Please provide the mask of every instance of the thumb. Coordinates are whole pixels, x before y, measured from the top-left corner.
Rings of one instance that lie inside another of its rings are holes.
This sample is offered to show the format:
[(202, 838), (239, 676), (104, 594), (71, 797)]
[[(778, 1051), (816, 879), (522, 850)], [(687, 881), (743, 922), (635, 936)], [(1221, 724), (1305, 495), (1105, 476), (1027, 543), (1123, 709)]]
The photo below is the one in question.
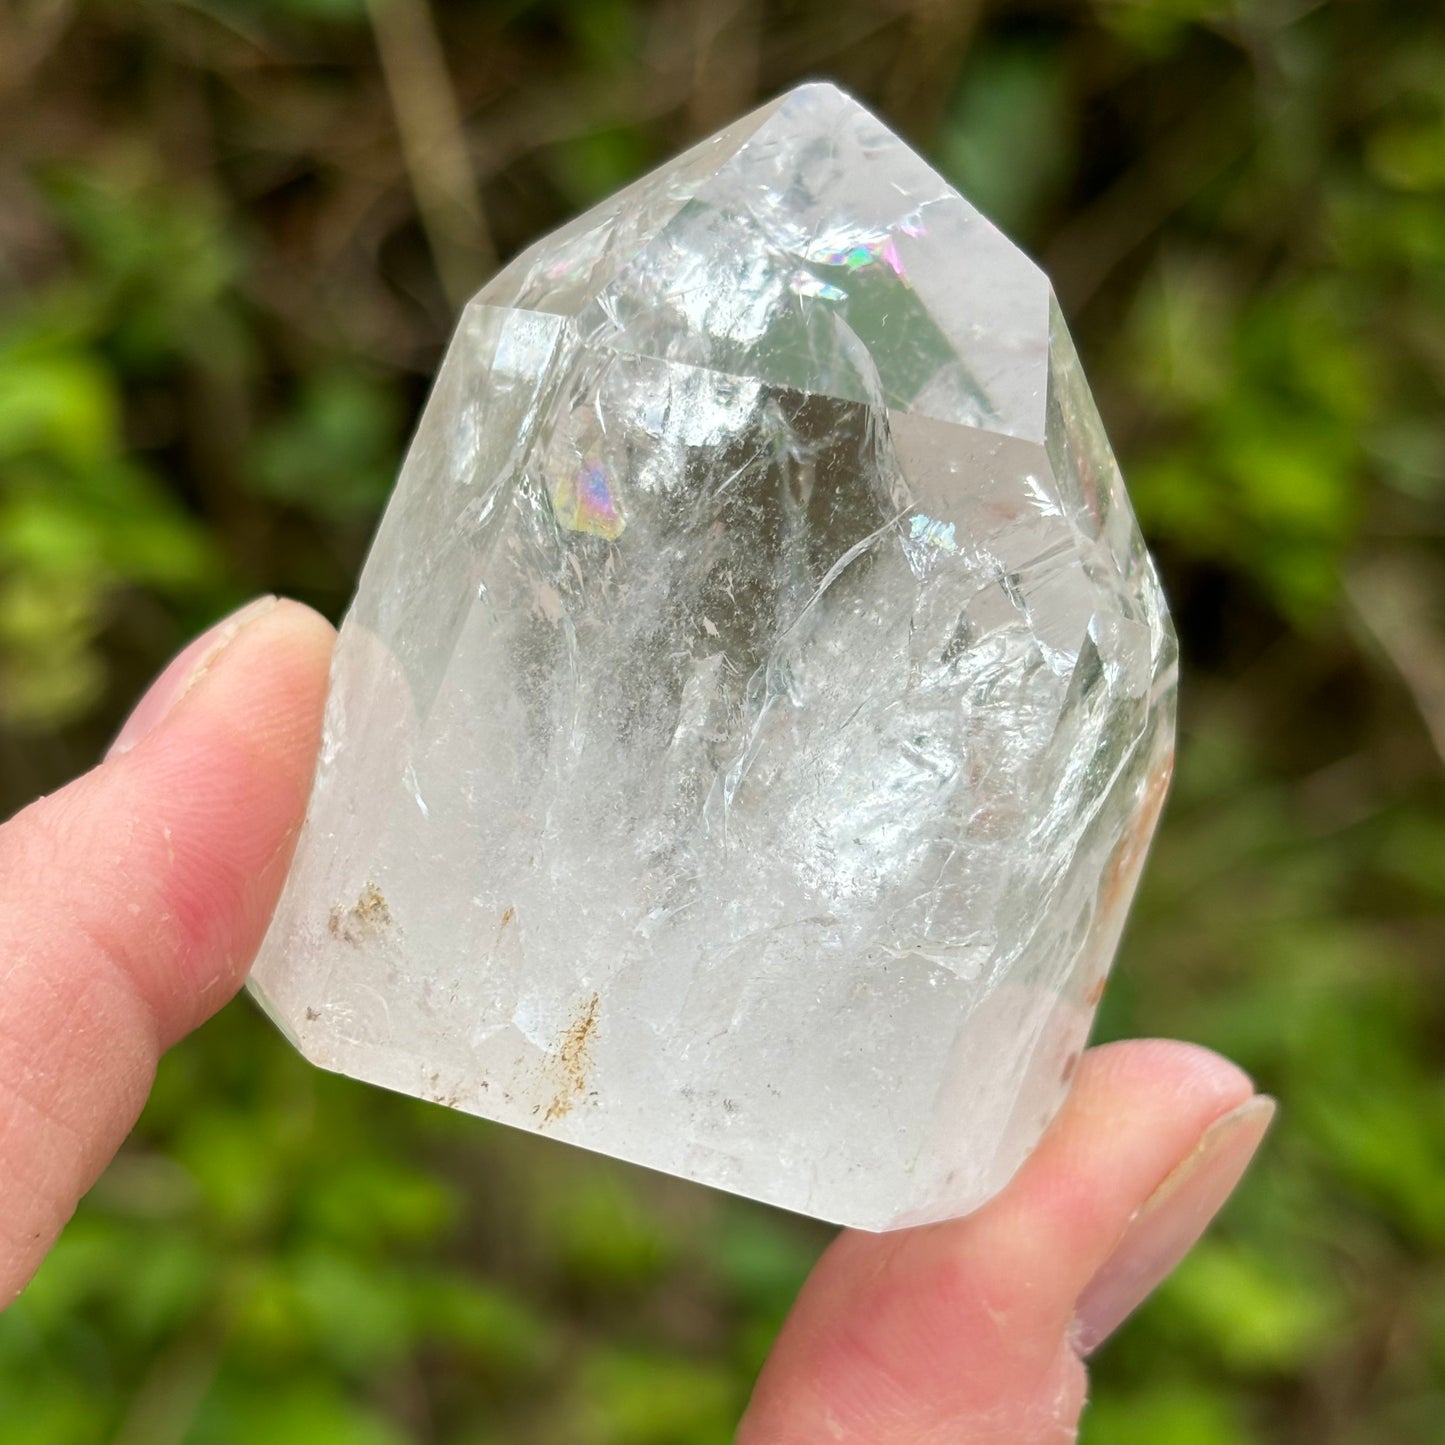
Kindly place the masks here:
[(0, 826), (0, 1309), (17, 1294), (140, 1112), (161, 1052), (235, 994), (258, 947), (285, 874), (304, 809), (318, 743), (332, 633), (326, 621), (300, 604), (266, 598), (220, 624), (184, 651), (151, 687), (101, 766)]
[(801, 1296), (760, 1379), (738, 1439), (740, 1445), (1044, 1445), (1074, 1441), (1087, 1383), (1082, 1356), (1108, 1334), (1192, 1244), (1237, 1182), (1268, 1125), (1274, 1107), (1233, 1064), (1201, 1048), (1153, 1039), (1090, 1050), (1079, 1069), (1071, 1096), (1038, 1147), (1004, 1191), (970, 1217), (887, 1235), (842, 1234), (826, 1252)]

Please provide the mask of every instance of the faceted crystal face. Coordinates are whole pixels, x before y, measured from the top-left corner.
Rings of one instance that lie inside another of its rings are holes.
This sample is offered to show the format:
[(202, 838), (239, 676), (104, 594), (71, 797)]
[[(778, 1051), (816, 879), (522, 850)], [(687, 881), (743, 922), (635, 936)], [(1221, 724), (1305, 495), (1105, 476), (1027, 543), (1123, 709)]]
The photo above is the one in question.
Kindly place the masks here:
[(877, 1230), (966, 1212), (1005, 1184), (1061, 1101), (1117, 940), (1170, 770), (1175, 650), (1162, 598), (1069, 337), (1044, 275), (877, 120), (832, 87), (810, 85), (750, 116), (523, 253), (463, 313), (340, 638), (316, 788), (289, 881), (252, 981), (262, 1002), (310, 1059), (357, 1077), (840, 1223)]

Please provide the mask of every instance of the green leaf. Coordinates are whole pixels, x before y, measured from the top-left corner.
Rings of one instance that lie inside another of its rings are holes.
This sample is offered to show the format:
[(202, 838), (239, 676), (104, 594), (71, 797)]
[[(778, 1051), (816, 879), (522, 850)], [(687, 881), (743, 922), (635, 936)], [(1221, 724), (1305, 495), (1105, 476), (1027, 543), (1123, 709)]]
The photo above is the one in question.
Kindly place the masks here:
[(52, 456), (73, 467), (86, 467), (111, 457), (119, 442), (119, 405), (111, 373), (99, 360), (83, 351), (60, 348), (49, 351), (36, 347), (0, 347), (0, 467), (29, 456)]
[(729, 1445), (742, 1403), (737, 1381), (723, 1369), (673, 1356), (621, 1350), (601, 1350), (584, 1365), (581, 1386), (586, 1405), (584, 1413), (586, 1424), (578, 1436), (598, 1445)]
[(1299, 1367), (1318, 1355), (1339, 1322), (1336, 1296), (1326, 1282), (1301, 1275), (1280, 1258), (1209, 1237), (1199, 1244), (1163, 1289), (1158, 1315), (1166, 1322), (1175, 1320), (1194, 1337), (1207, 1340), (1231, 1368), (1249, 1372), (1280, 1372)]
[(981, 46), (971, 54), (933, 152), (937, 166), (980, 211), (1015, 237), (1033, 226), (1046, 206), (1057, 198), (1070, 177), (1075, 160), (1073, 149), (1076, 126), (1068, 111), (1069, 93), (1063, 68), (1064, 58), (1058, 48), (1016, 44)]
[(576, 1281), (601, 1288), (643, 1285), (659, 1275), (674, 1253), (673, 1243), (661, 1220), (640, 1201), (636, 1190), (611, 1171), (598, 1171), (581, 1178), (573, 1187), (549, 1203), (547, 1230), (563, 1266)]
[(334, 369), (309, 378), (292, 408), (256, 436), (253, 459), (247, 470), (257, 493), (304, 508), (325, 519), (346, 520), (378, 511), (393, 486), (401, 453), (401, 409), (394, 391), (376, 381), (348, 371)]
[(290, 1279), (294, 1303), (309, 1327), (310, 1336), (327, 1356), (349, 1372), (358, 1373), (404, 1358), (412, 1346), (413, 1330), (410, 1290), (405, 1275), (391, 1267), (322, 1245), (306, 1249), (291, 1260)]
[(476, 1363), (515, 1372), (534, 1374), (557, 1355), (556, 1327), (540, 1310), (510, 1291), (478, 1280), (434, 1273), (413, 1276), (411, 1288), (412, 1325), (418, 1338), (454, 1345)]
[(559, 188), (572, 204), (579, 209), (587, 207), (633, 180), (647, 168), (653, 157), (644, 135), (634, 127), (593, 130), (548, 147), (547, 164)]
[(359, 1400), (349, 1397), (324, 1378), (269, 1380), (260, 1388), (255, 1381), (232, 1379), (213, 1391), (183, 1445), (321, 1445), (414, 1445), (408, 1433)]
[(1220, 1392), (1207, 1386), (1181, 1380), (1159, 1382), (1127, 1394), (1114, 1391), (1097, 1391), (1085, 1415), (1080, 1445), (1247, 1445), (1260, 1438), (1245, 1427), (1237, 1406)]

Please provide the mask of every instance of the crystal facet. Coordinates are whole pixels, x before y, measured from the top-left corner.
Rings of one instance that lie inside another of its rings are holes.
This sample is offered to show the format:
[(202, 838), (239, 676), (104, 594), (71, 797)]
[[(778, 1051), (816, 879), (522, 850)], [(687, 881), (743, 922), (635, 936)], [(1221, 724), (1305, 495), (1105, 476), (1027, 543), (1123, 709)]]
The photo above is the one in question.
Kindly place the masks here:
[(1060, 1103), (1091, 1018), (1166, 785), (1172, 749), (1175, 649), (1164, 605), (1079, 363), (1044, 274), (874, 117), (831, 86), (809, 85), (749, 116), (530, 248), (464, 310), (340, 638), (315, 789), (289, 880), (251, 985), (307, 1057), (348, 1074), (840, 1223), (878, 1230), (962, 1213), (1006, 1183)]

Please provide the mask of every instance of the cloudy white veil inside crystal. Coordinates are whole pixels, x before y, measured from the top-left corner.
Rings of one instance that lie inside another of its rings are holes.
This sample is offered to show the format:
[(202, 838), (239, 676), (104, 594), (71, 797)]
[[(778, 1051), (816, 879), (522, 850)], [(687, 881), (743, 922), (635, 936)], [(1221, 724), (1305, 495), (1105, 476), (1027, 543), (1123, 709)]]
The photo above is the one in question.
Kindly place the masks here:
[(882, 1229), (965, 1212), (1006, 1183), (1062, 1099), (1113, 952), (1171, 767), (1175, 647), (1161, 594), (1048, 279), (879, 121), (830, 85), (808, 85), (742, 120), (519, 255), (463, 312), (340, 637), (315, 792), (290, 876), (251, 987), (307, 1057), (341, 1072), (843, 1224)]

